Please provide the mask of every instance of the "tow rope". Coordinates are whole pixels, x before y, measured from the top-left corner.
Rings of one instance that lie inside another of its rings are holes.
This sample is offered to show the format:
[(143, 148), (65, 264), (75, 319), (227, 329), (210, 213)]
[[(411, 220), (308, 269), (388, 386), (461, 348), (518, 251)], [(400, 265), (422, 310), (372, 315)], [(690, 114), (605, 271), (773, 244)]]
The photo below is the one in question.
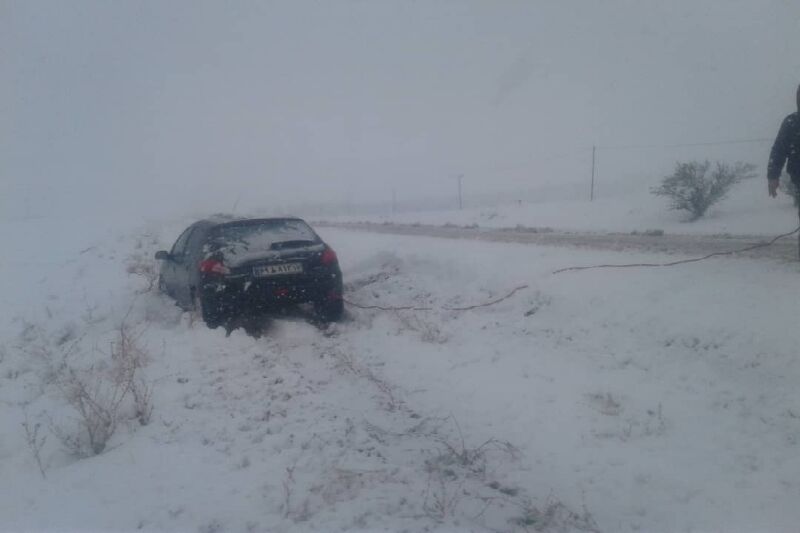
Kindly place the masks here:
[(722, 252), (716, 252), (700, 257), (669, 262), (661, 263), (641, 263), (619, 264), (604, 264), (596, 265), (567, 267), (553, 271), (553, 274), (557, 274), (572, 271), (579, 271), (593, 269), (615, 268), (654, 267), (668, 267), (677, 265), (697, 262), (709, 259), (714, 257), (732, 255), (770, 246), (781, 239), (795, 234), (800, 232), (800, 225), (797, 228), (790, 232), (779, 235), (767, 242), (763, 242), (743, 248)]

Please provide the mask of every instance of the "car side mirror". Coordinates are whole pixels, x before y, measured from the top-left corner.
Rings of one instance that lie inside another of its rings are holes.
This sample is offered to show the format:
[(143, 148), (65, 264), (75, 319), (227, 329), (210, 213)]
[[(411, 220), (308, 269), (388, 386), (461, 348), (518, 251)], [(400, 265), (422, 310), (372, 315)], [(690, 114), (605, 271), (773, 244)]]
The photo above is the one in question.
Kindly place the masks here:
[(171, 258), (170, 254), (166, 251), (162, 250), (155, 252), (155, 259), (158, 260), (162, 260), (167, 261), (165, 260), (170, 260)]

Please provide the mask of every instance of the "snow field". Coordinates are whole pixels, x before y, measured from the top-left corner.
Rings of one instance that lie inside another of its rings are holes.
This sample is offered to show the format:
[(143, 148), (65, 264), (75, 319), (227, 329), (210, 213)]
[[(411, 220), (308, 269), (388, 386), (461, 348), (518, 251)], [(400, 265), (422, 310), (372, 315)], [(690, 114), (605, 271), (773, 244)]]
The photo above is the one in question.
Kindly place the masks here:
[[(446, 344), (388, 359), (385, 374), (392, 380), (418, 383), (425, 404), (441, 406), (461, 421), (465, 432), (476, 435), (499, 434), (520, 447), (533, 466), (528, 476), (570, 503), (584, 501), (603, 530), (673, 531), (677, 530), (788, 531), (792, 529), (791, 502), (799, 489), (793, 478), (800, 466), (792, 453), (798, 435), (796, 382), (798, 375), (794, 318), (800, 308), (796, 298), (799, 283), (797, 265), (781, 265), (745, 260), (723, 260), (666, 269), (582, 272), (552, 276), (549, 271), (572, 264), (639, 261), (653, 255), (576, 252), (550, 248), (468, 243), (418, 238), (392, 238), (363, 235), (357, 247), (386, 246), (411, 250), (419, 257), (458, 257), (451, 287), (437, 279), (438, 294), (474, 292), (529, 282), (533, 290), (497, 306), (464, 314), (437, 327), (452, 332)], [(344, 247), (340, 254), (352, 257), (356, 253)]]
[[(340, 255), (350, 301), (365, 305), (432, 307), (432, 311), (383, 312), (349, 307), (349, 320), (326, 329), (315, 327), (301, 312), (266, 322), (260, 338), (201, 327), (148, 287), (147, 277), (127, 273), (174, 239), (183, 221), (136, 230), (104, 229), (102, 238), (88, 233), (63, 242), (57, 267), (30, 254), (22, 277), (4, 276), (4, 295), (29, 294), (3, 303), (9, 311), (0, 357), (0, 511), (4, 530), (128, 529), (198, 531), (513, 529), (632, 531), (791, 531), (798, 519), (800, 412), (796, 330), (798, 275), (797, 265), (726, 259), (666, 269), (602, 271), (550, 275), (555, 268), (585, 263), (651, 260), (660, 256), (367, 234), (327, 228), (321, 233)], [(150, 361), (142, 372), (153, 388), (153, 416), (149, 425), (139, 425), (126, 403), (119, 428), (101, 455), (79, 459), (71, 456), (49, 431), (50, 423), (74, 431), (75, 417), (57, 387), (46, 381), (53, 367), (48, 351), (60, 362), (66, 346), (77, 346), (67, 359), (78, 368), (102, 365), (122, 319), (136, 326)], [(48, 435), (41, 454), (48, 478), (42, 479), (21, 427), (26, 413)], [(491, 301), (523, 283), (530, 287), (495, 305), (462, 313), (442, 309)]]

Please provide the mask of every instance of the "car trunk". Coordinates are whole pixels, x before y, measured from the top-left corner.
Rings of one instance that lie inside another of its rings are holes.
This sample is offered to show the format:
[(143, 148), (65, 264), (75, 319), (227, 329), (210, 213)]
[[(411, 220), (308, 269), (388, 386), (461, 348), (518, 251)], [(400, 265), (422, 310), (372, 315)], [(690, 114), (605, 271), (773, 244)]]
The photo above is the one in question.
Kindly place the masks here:
[(228, 270), (227, 274), (208, 281), (203, 290), (213, 292), (215, 299), (224, 305), (254, 309), (271, 308), (276, 305), (311, 301), (324, 298), (334, 282), (334, 273), (330, 266), (322, 264), (322, 256), (326, 247), (306, 224), (290, 220), (273, 223), (222, 226), (221, 231), (211, 235), (204, 250), (206, 258), (220, 261)]

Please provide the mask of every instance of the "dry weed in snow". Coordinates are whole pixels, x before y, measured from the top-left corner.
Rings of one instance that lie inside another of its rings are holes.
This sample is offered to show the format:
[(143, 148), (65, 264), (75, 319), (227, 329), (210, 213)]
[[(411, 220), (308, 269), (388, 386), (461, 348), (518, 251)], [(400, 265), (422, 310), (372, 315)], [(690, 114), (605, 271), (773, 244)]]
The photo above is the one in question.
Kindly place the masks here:
[(41, 453), (47, 439), (47, 435), (40, 435), (41, 423), (38, 422), (34, 424), (30, 422), (27, 411), (25, 411), (25, 418), (22, 424), (26, 438), (26, 442), (33, 455), (43, 479), (46, 479), (45, 468), (42, 461)]
[(440, 445), (439, 453), (426, 462), (427, 481), (423, 496), (423, 509), (429, 517), (440, 523), (466, 520), (495, 531), (498, 521), (506, 520), (503, 530), (566, 531), (598, 532), (593, 516), (586, 510), (581, 514), (572, 511), (560, 501), (551, 500), (542, 508), (536, 506), (522, 488), (503, 484), (494, 479), (495, 475), (508, 470), (520, 459), (520, 451), (509, 442), (491, 438), (474, 447), (468, 446), (457, 421), (450, 417), (458, 433), (457, 444), (439, 433), (433, 436)]
[(117, 340), (112, 346), (111, 357), (114, 364), (113, 370), (115, 374), (113, 378), (116, 383), (124, 383), (128, 386), (133, 399), (135, 416), (141, 425), (148, 425), (153, 411), (152, 398), (152, 388), (141, 375), (141, 371), (148, 361), (148, 355), (140, 345), (139, 339), (142, 332), (134, 333), (124, 323), (118, 330)]
[(420, 316), (418, 313), (397, 311), (396, 315), (403, 328), (419, 333), (420, 338), (423, 342), (435, 344), (445, 344), (449, 339), (448, 334), (444, 333), (435, 321), (424, 315)]
[[(129, 255), (126, 264), (126, 272), (131, 275), (141, 278), (144, 282), (144, 287), (136, 292), (141, 294), (153, 291), (157, 287), (159, 275), (157, 264), (154, 258), (154, 251), (158, 243), (157, 239), (151, 236), (146, 235), (139, 238), (135, 247), (135, 252)], [(145, 238), (147, 242), (145, 245)]]
[(141, 376), (141, 371), (147, 360), (147, 354), (138, 344), (138, 335), (134, 334), (124, 324), (117, 330), (117, 338), (111, 347), (111, 366), (101, 365), (92, 365), (87, 368), (75, 368), (68, 363), (66, 355), (63, 359), (63, 365), (56, 371), (55, 382), (68, 404), (77, 414), (78, 431), (70, 431), (51, 420), (50, 426), (52, 431), (69, 452), (80, 458), (103, 453), (123, 416), (122, 409), (127, 399), (131, 396), (133, 405), (133, 416), (143, 425), (149, 423), (153, 408), (151, 387)]
[(380, 392), (384, 398), (386, 407), (389, 411), (393, 411), (402, 405), (402, 400), (398, 398), (394, 390), (394, 387), (385, 380), (375, 374), (369, 366), (359, 363), (351, 353), (343, 351), (339, 351), (335, 355), (340, 366), (357, 377), (365, 379), (372, 383)]

